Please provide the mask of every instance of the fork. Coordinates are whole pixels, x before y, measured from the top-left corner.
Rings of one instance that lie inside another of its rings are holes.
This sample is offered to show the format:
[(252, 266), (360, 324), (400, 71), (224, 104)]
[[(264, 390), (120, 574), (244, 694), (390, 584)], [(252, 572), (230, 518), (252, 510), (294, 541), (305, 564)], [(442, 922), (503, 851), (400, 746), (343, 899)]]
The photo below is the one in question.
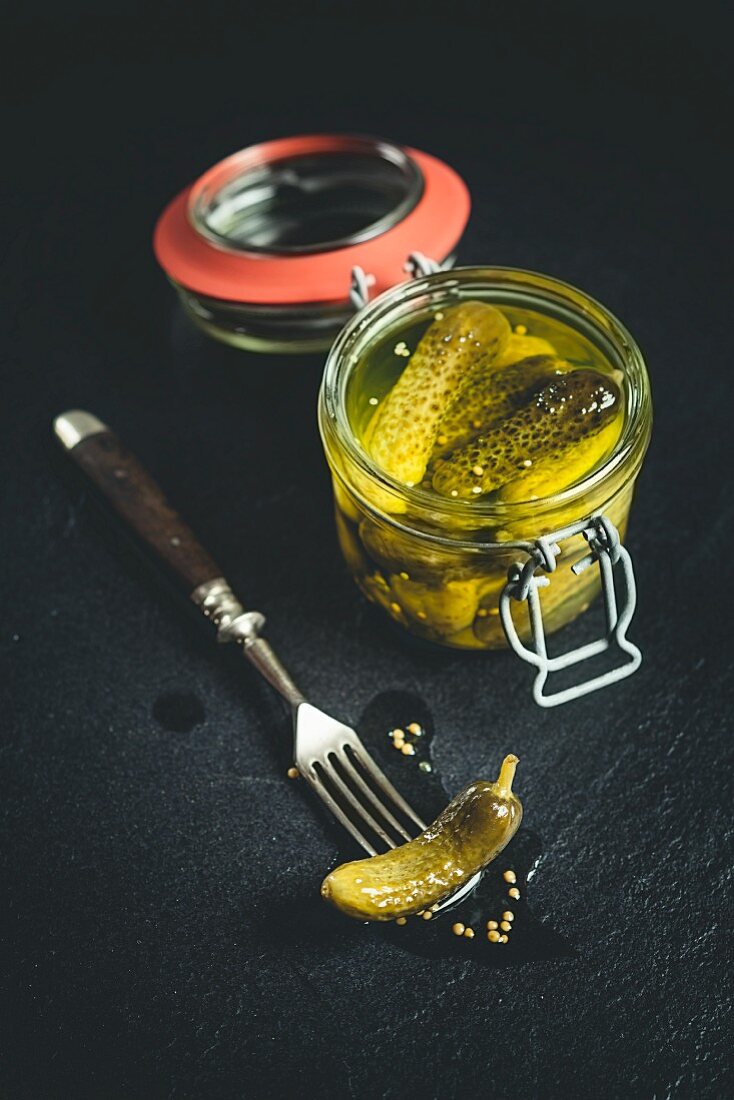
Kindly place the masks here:
[(69, 410), (54, 419), (54, 433), (66, 451), (120, 517), (153, 552), (194, 603), (216, 628), (218, 642), (239, 645), (244, 656), (290, 705), (294, 733), (293, 752), (296, 769), (365, 853), (374, 855), (411, 839), (426, 827), (424, 822), (379, 768), (354, 730), (309, 704), (260, 632), (266, 620), (258, 611), (245, 611), (217, 566), (141, 464), (102, 421), (84, 410)]

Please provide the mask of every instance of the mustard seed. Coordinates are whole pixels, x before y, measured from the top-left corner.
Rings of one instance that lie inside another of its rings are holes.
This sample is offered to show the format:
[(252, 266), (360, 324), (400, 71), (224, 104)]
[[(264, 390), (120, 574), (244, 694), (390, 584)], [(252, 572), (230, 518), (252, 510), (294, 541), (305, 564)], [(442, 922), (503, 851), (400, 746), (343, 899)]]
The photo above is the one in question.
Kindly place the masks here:
[(458, 922), (452, 925), (452, 931), (455, 935), (459, 936), (463, 936), (465, 930), (465, 926), (462, 922)]

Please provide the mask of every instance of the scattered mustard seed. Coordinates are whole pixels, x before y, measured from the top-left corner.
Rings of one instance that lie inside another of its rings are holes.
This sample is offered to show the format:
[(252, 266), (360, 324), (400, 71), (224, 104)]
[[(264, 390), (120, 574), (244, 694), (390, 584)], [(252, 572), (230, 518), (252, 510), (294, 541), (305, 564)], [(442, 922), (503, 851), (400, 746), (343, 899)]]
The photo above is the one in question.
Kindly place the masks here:
[(394, 739), (403, 740), (405, 736), (404, 731), (400, 728), (396, 728), (391, 731), (390, 737), (391, 735)]
[(487, 930), (496, 930), (498, 927), (498, 922), (494, 920), (487, 920)]
[(391, 610), (395, 614), (400, 614), (402, 609), (398, 603), (393, 601), (390, 605)]
[(452, 925), (452, 931), (455, 935), (459, 936), (463, 936), (465, 930), (465, 926), (462, 922), (458, 922)]
[(434, 913), (438, 911), (440, 907), (440, 903), (434, 903), (431, 907), (432, 912), (434, 912)]
[(495, 943), (499, 942), (500, 938), (499, 932), (493, 929), (487, 932), (487, 938), (490, 942)]
[(422, 728), (419, 723), (415, 722), (411, 722), (407, 727), (408, 732), (416, 736), (420, 736), (423, 732)]
[(424, 611), (420, 610), (417, 613), (417, 617), (422, 620), (424, 620), (427, 618), (427, 614)]
[(487, 609), (481, 606), (477, 611), (477, 617), (482, 618), (487, 617), (488, 613), (489, 613)]
[(474, 938), (475, 934), (473, 929), (469, 927), (464, 929), (463, 936), (470, 939)]
[(407, 918), (403, 916), (396, 918), (396, 919), (395, 923), (400, 926), (404, 926), (407, 922)]
[(527, 334), (527, 326), (521, 324), (516, 325), (514, 330), (517, 335), (523, 335)]
[(512, 922), (514, 919), (514, 913), (508, 910), (502, 913), (502, 920)]
[(423, 773), (428, 773), (432, 772), (432, 765), (427, 761), (421, 761), (418, 766), (420, 771), (425, 772)]
[(482, 476), (484, 472), (484, 468), (481, 465), (477, 464), (472, 469), (473, 474), (478, 477)]
[(448, 442), (448, 438), (444, 433), (437, 435), (437, 443), (442, 446)]
[(403, 755), (410, 756), (415, 755), (415, 749), (413, 745), (406, 742), (401, 745), (401, 751)]
[(511, 884), (515, 884), (517, 880), (515, 872), (511, 870), (506, 870), (503, 874), (504, 881)]
[(425, 921), (432, 919), (433, 913), (431, 910), (425, 910), (422, 914), (422, 919)]
[(500, 923), (500, 927), (503, 932), (508, 932), (512, 930), (512, 923), (506, 920), (504, 920)]
[(292, 765), (287, 771), (287, 777), (290, 779), (295, 779), (299, 778), (300, 773), (296, 767)]
[(509, 937), (505, 934), (500, 936), (499, 941), (500, 943), (507, 944), (509, 941)]
[(508, 895), (515, 900), (518, 900), (520, 897), (520, 891), (515, 886), (508, 891)]
[(399, 577), (404, 580), (410, 580), (409, 575), (406, 571), (402, 571), (399, 573)]

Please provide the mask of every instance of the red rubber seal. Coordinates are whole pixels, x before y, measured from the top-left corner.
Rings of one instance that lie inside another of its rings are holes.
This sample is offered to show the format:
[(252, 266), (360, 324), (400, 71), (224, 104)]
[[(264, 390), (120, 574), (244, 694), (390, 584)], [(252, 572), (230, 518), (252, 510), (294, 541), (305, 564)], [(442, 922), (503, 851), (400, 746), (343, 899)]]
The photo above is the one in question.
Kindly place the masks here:
[[(469, 217), (470, 201), (467, 186), (452, 168), (426, 153), (407, 148), (403, 151), (417, 164), (423, 176), (423, 194), (405, 218), (379, 236), (330, 251), (292, 255), (279, 255), (221, 249), (197, 232), (188, 215), (192, 191), (201, 189), (222, 164), (216, 165), (172, 200), (161, 216), (155, 228), (153, 245), (158, 262), (174, 282), (200, 296), (228, 301), (277, 306), (319, 302), (334, 303), (348, 299), (352, 268), (358, 266), (376, 279), (371, 292), (374, 296), (406, 279), (404, 265), (410, 253), (418, 252), (441, 262), (454, 252)], [(254, 163), (307, 154), (341, 152), (348, 147), (349, 139), (333, 135), (308, 135), (271, 141), (251, 148)]]

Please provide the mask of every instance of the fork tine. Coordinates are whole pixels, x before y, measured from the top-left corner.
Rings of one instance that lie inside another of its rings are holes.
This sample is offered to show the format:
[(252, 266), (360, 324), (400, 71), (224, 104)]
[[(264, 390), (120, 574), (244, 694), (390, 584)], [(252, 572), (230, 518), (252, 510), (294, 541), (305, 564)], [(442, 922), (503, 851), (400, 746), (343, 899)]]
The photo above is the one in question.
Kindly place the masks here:
[[(371, 804), (406, 841), (412, 840), (411, 836), (405, 828), (395, 817), (384, 802), (380, 800), (373, 790), (367, 784), (348, 753), (344, 750), (340, 760), (348, 770), (349, 777), (359, 788)], [(353, 751), (353, 746), (348, 745)]]
[(383, 794), (388, 795), (399, 809), (423, 831), (426, 827), (425, 824), (390, 782), (384, 774), (377, 766), (357, 736), (355, 735), (353, 741), (351, 737), (347, 743), (351, 747), (360, 766), (369, 774)]
[[(353, 792), (334, 766), (327, 757), (327, 764), (322, 763), (326, 770), (330, 781), (336, 786), (342, 796), (359, 817), (364, 820), (389, 848), (396, 848), (396, 843), (373, 816), (367, 808), (358, 800)], [(337, 757), (341, 762), (341, 758)]]
[(333, 815), (368, 854), (373, 856), (377, 854), (377, 850), (362, 834), (357, 827), (333, 797), (312, 765), (305, 769), (299, 769), (321, 800), (326, 804)]

